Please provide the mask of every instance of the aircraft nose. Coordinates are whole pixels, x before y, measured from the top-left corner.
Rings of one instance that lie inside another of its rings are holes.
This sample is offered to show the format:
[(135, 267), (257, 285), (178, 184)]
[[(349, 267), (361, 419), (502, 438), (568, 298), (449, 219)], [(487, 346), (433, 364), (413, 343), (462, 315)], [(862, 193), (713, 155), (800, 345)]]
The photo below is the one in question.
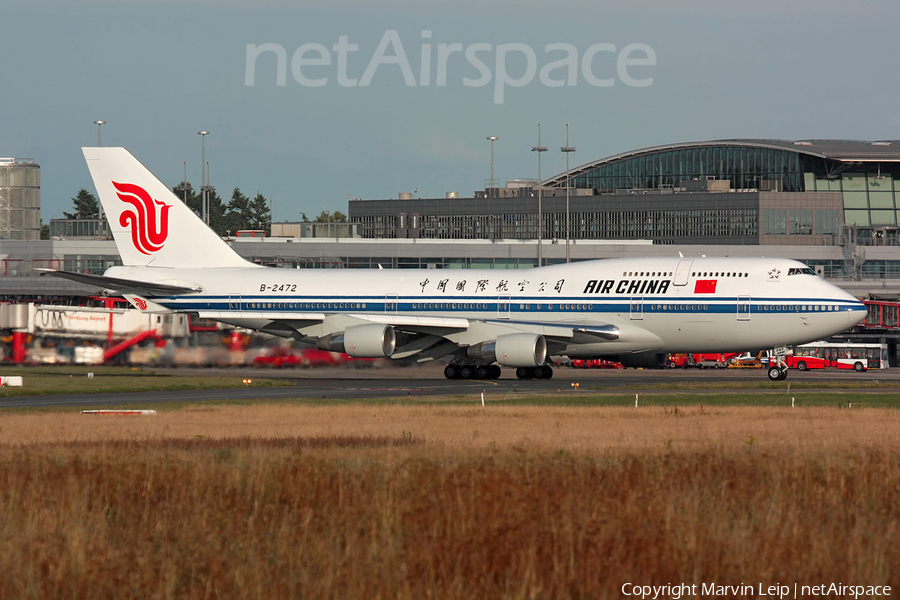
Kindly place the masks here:
[(864, 320), (868, 313), (867, 307), (861, 302), (857, 301), (853, 306), (851, 306), (847, 312), (847, 315), (851, 328)]

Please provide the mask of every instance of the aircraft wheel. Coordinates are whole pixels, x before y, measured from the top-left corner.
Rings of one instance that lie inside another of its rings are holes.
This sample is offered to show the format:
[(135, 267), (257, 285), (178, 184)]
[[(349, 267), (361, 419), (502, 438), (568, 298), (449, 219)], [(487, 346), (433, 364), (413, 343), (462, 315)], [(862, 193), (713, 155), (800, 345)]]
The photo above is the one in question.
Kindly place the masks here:
[(444, 374), (447, 379), (458, 379), (460, 375), (459, 368), (455, 365), (448, 365), (444, 370)]
[(805, 361), (801, 361), (797, 363), (797, 369), (800, 371), (807, 371), (808, 369), (807, 363)]
[(529, 379), (533, 377), (533, 373), (532, 373), (531, 369), (525, 367), (517, 368), (516, 373), (518, 379)]
[(770, 380), (774, 381), (778, 381), (782, 379), (782, 371), (777, 367), (770, 367), (767, 374)]
[(490, 366), (491, 372), (491, 379), (499, 379), (502, 373), (502, 372), (501, 368), (497, 365), (492, 365)]
[(482, 365), (477, 367), (475, 371), (476, 377), (478, 379), (484, 380), (485, 379), (490, 379), (491, 370), (489, 366), (485, 365)]
[(463, 379), (471, 379), (475, 373), (474, 368), (468, 365), (465, 365), (460, 368), (460, 377)]
[(855, 372), (861, 372), (865, 370), (865, 369), (864, 365), (860, 362), (856, 362), (853, 367)]
[(543, 379), (548, 379), (546, 380), (552, 379), (553, 375), (553, 371), (552, 367), (547, 366), (543, 366), (545, 367), (542, 367), (543, 371)]

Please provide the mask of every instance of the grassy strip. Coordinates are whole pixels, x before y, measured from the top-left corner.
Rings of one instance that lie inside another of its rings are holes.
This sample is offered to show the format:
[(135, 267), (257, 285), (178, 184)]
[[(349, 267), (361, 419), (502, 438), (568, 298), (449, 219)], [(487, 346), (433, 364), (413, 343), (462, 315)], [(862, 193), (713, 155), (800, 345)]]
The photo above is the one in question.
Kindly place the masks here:
[[(35, 395), (114, 393), (149, 391), (173, 391), (203, 389), (227, 389), (244, 387), (243, 377), (239, 371), (232, 377), (212, 376), (204, 377), (171, 375), (127, 367), (114, 367), (63, 366), (59, 367), (0, 367), (0, 376), (23, 376), (24, 387), (0, 387), (0, 398), (5, 397)], [(252, 384), (257, 387), (282, 387), (292, 385), (289, 381), (274, 379), (255, 379)]]
[[(732, 393), (694, 395), (685, 393), (675, 394), (640, 394), (638, 408), (661, 407), (702, 412), (703, 407), (790, 407), (794, 397), (794, 407), (832, 407), (836, 409), (900, 408), (900, 393), (886, 393), (812, 392), (792, 395), (736, 392)], [(217, 399), (183, 402), (177, 401), (152, 404), (122, 402), (115, 408), (152, 408), (160, 412), (177, 411), (193, 407), (240, 406), (250, 407), (269, 406), (287, 406), (334, 407), (359, 406), (383, 407), (390, 406), (430, 406), (437, 407), (452, 406), (481, 408), (480, 397), (447, 396), (405, 397), (393, 398), (317, 398), (307, 397), (257, 400), (237, 399)], [(607, 394), (512, 395), (490, 395), (486, 396), (486, 408), (523, 406), (546, 407), (634, 407), (635, 395)], [(109, 409), (109, 405), (86, 405), (74, 407), (21, 407), (5, 409), (4, 414), (16, 413), (77, 412), (86, 409)]]
[[(751, 393), (744, 390), (731, 393), (655, 393), (637, 393), (638, 407), (663, 406), (667, 407), (704, 406), (773, 406), (790, 407), (793, 399), (796, 407), (826, 406), (859, 408), (866, 407), (895, 408), (900, 407), (900, 392), (890, 392), (878, 393), (843, 391), (818, 391), (791, 393)], [(635, 406), (635, 394), (610, 393), (606, 394), (585, 393), (544, 396), (506, 396), (501, 398), (489, 397), (491, 404), (565, 406), (614, 406), (631, 407)]]

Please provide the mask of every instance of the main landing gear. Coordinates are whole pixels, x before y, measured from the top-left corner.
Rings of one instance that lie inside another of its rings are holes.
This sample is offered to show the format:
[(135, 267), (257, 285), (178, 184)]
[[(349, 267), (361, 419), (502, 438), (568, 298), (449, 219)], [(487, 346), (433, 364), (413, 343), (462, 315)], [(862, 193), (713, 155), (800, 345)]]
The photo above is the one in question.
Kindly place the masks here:
[(481, 380), (498, 379), (501, 374), (501, 368), (497, 365), (451, 364), (444, 369), (444, 374), (447, 379), (477, 379)]
[[(501, 368), (497, 365), (493, 364), (489, 365), (479, 364), (460, 364), (452, 363), (445, 367), (444, 372), (445, 377), (452, 380), (461, 379), (468, 379), (483, 380), (498, 379), (501, 374)], [(516, 370), (516, 374), (519, 379), (551, 379), (553, 375), (553, 371), (550, 366), (544, 365), (535, 367), (521, 367)]]
[(553, 375), (553, 371), (551, 367), (546, 365), (533, 367), (521, 367), (517, 369), (516, 374), (519, 379), (551, 379)]

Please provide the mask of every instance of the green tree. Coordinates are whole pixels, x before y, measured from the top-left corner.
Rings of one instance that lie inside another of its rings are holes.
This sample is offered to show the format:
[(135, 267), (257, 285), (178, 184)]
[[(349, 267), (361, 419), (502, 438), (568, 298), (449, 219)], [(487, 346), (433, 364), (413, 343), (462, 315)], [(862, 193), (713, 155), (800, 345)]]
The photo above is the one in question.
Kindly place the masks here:
[(49, 225), (47, 224), (43, 224), (41, 225), (40, 234), (40, 239), (43, 240), (49, 240), (50, 238), (50, 234)]
[(268, 200), (260, 193), (258, 192), (250, 204), (251, 217), (250, 224), (252, 225), (251, 229), (264, 230), (269, 234), (271, 227), (271, 212), (269, 207)]
[[(271, 216), (268, 201), (259, 191), (252, 201), (239, 190), (236, 186), (229, 201), (226, 205), (214, 190), (209, 192), (208, 200), (209, 214), (209, 226), (220, 236), (232, 235), (239, 230), (264, 230), (269, 233), (271, 226)], [(187, 205), (197, 216), (202, 218), (203, 210), (201, 194), (195, 193), (189, 182), (183, 182), (173, 188), (173, 193)]]
[(85, 189), (81, 188), (75, 198), (72, 198), (74, 213), (63, 212), (67, 219), (95, 219), (99, 218), (99, 204), (96, 197)]
[(227, 211), (225, 216), (226, 222), (226, 230), (232, 234), (239, 230), (253, 229), (251, 222), (253, 217), (252, 212), (250, 207), (251, 203), (249, 198), (242, 193), (238, 187), (234, 187), (231, 199), (226, 207)]
[(227, 227), (226, 210), (226, 206), (215, 191), (211, 189), (208, 193), (209, 227), (221, 237), (225, 237)]
[(313, 221), (316, 222), (340, 222), (342, 223), (347, 222), (347, 216), (340, 211), (336, 211), (333, 213), (323, 210), (321, 214)]

